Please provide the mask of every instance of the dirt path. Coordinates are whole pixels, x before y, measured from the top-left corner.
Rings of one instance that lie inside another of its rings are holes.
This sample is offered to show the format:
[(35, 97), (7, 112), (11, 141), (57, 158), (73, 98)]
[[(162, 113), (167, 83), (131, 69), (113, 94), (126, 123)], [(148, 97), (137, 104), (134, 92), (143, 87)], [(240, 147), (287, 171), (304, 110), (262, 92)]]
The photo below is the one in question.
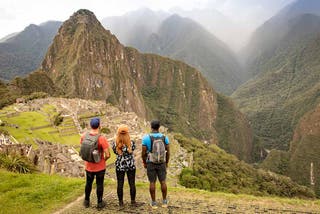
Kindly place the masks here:
[[(241, 213), (245, 214), (249, 213), (260, 214), (272, 213), (299, 214), (320, 214), (320, 204), (312, 201), (290, 200), (267, 198), (261, 198), (246, 196), (237, 196), (233, 195), (209, 193), (204, 191), (189, 190), (181, 188), (170, 188), (168, 194), (169, 204), (168, 208), (162, 208), (159, 191), (159, 186), (157, 189), (157, 200), (160, 206), (156, 209), (152, 209), (149, 204), (150, 200), (147, 185), (137, 185), (137, 206), (131, 206), (130, 204), (129, 191), (127, 186), (125, 186), (124, 195), (125, 206), (120, 209), (117, 197), (115, 184), (106, 184), (105, 189), (104, 199), (108, 205), (103, 209), (98, 212), (101, 213), (155, 213), (159, 214), (166, 213), (214, 213), (218, 214), (231, 213)], [(84, 208), (82, 204), (83, 200), (83, 196), (79, 198), (61, 210), (55, 213), (56, 214), (86, 213), (90, 214), (97, 213), (95, 191), (92, 191), (91, 206), (88, 208)]]
[(60, 214), (65, 212), (71, 208), (79, 204), (80, 203), (84, 200), (84, 195), (81, 196), (76, 199), (76, 200), (69, 204), (65, 207), (62, 208), (62, 209), (55, 212), (52, 214)]

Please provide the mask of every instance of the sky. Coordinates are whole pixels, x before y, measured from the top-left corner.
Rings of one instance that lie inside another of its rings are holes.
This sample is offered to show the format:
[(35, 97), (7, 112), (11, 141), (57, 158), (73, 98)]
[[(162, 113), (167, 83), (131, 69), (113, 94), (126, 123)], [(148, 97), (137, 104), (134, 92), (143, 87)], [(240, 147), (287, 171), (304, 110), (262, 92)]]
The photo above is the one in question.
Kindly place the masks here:
[(0, 38), (12, 33), (21, 31), (30, 24), (39, 24), (50, 20), (65, 21), (76, 11), (80, 9), (88, 9), (95, 13), (95, 14), (99, 20), (109, 16), (118, 16), (130, 11), (136, 10), (142, 7), (146, 7), (155, 10), (160, 10), (169, 11), (170, 9), (178, 7), (185, 10), (190, 10), (197, 8), (212, 7), (233, 19), (243, 22), (247, 22), (258, 19), (263, 21), (272, 15), (287, 3), (294, 0), (57, 0), (51, 1), (47, 0), (0, 0)]

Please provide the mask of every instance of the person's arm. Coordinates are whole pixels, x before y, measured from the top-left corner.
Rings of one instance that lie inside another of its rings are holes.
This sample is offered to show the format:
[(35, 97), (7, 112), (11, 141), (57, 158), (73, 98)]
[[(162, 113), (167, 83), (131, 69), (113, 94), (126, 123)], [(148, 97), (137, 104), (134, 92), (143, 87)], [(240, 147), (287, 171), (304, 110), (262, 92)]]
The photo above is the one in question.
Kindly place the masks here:
[(166, 151), (166, 167), (168, 167), (168, 165), (170, 157), (170, 148), (169, 144), (167, 144), (165, 145)]
[(110, 153), (109, 148), (106, 148), (104, 151), (104, 158), (106, 162), (110, 157), (111, 156)]
[(141, 155), (143, 162), (144, 168), (148, 167), (147, 166), (146, 159), (147, 161), (147, 147), (143, 145), (142, 147), (142, 151)]
[(104, 160), (107, 161), (110, 157), (111, 155), (109, 150), (110, 146), (106, 138), (104, 137), (100, 137), (102, 146), (104, 153)]
[(169, 139), (166, 135), (165, 139), (165, 143), (166, 155), (166, 167), (168, 167), (168, 165), (170, 158), (170, 148), (169, 143)]
[(114, 141), (112, 144), (112, 149), (115, 154), (118, 155), (116, 148), (116, 143)]
[(131, 144), (132, 142), (132, 151), (134, 151), (136, 147), (135, 144), (135, 143), (132, 139)]

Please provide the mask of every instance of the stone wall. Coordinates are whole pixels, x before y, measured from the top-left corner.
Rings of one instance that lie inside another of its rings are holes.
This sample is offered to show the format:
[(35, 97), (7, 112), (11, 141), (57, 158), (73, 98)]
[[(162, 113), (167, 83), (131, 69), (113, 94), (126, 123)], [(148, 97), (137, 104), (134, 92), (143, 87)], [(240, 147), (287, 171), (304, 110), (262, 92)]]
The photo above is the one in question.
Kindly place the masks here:
[(84, 163), (79, 156), (77, 151), (72, 147), (64, 145), (58, 144), (54, 144), (46, 141), (36, 140), (36, 142), (38, 145), (38, 149), (33, 149), (32, 145), (28, 144), (15, 144), (11, 142), (10, 144), (5, 144), (7, 143), (0, 144), (0, 153), (11, 154), (19, 155), (27, 157), (30, 161), (34, 163), (38, 170), (44, 173), (51, 174), (59, 174), (64, 176), (75, 177), (84, 177), (84, 173), (85, 171), (84, 167)]

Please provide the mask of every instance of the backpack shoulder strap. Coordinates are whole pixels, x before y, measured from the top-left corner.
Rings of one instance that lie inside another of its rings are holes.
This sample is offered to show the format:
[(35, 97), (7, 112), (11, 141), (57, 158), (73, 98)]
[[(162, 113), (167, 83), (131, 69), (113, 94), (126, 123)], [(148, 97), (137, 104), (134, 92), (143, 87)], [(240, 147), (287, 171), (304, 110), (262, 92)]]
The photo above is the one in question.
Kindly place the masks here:
[(167, 146), (165, 139), (166, 141), (166, 136), (164, 135), (163, 134), (162, 138), (165, 149), (167, 152), (166, 144)]
[(90, 136), (90, 132), (86, 132), (84, 136), (84, 139), (87, 138), (91, 137)]
[(151, 145), (151, 151), (150, 151), (152, 154), (153, 145), (154, 137), (150, 134), (149, 134)]
[[(98, 150), (99, 148), (99, 144), (98, 140), (99, 142), (99, 137), (102, 135), (98, 134), (95, 136), (93, 137), (95, 137), (96, 147)], [(102, 151), (102, 147), (100, 147), (101, 152)]]
[(162, 135), (163, 142), (165, 143), (166, 136), (164, 135)]

